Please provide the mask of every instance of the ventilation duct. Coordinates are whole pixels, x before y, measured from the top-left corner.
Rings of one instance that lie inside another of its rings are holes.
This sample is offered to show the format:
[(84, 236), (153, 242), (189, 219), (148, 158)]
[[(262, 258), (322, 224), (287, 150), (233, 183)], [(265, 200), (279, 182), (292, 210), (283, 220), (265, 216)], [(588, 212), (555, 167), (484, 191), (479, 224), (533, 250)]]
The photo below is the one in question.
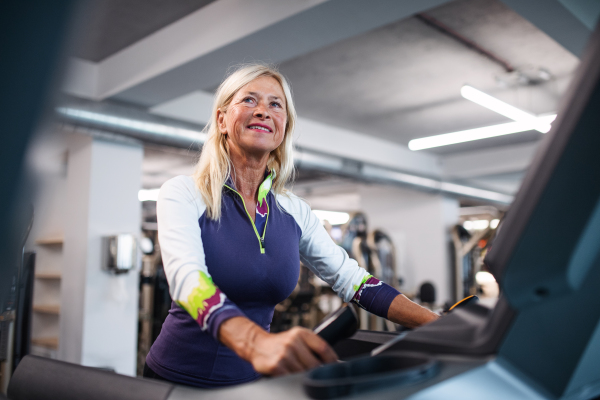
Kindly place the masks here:
[[(104, 136), (108, 133), (147, 143), (187, 149), (199, 149), (206, 140), (206, 134), (202, 132), (202, 127), (198, 125), (150, 114), (143, 110), (110, 103), (100, 103), (74, 99), (56, 108), (56, 113), (60, 120), (74, 127), (76, 131), (96, 135)], [(362, 181), (408, 186), (422, 191), (443, 193), (455, 196), (484, 200), (506, 205), (512, 202), (513, 196), (469, 186), (444, 181), (430, 177), (424, 177), (393, 170), (388, 168), (328, 154), (320, 153), (297, 147), (294, 154), (296, 167), (300, 169), (315, 170), (343, 176)]]

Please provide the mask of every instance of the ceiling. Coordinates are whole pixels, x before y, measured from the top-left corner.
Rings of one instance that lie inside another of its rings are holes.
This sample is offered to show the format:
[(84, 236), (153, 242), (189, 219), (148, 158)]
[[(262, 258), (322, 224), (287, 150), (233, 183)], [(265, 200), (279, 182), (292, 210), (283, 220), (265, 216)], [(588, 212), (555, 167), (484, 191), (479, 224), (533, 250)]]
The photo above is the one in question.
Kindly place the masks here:
[[(281, 64), (281, 70), (291, 81), (299, 114), (312, 119), (406, 145), (412, 139), (511, 121), (504, 117), (462, 98), (460, 94), (460, 87), (467, 83), (534, 114), (555, 112), (559, 101), (578, 63), (578, 59), (526, 20), (497, 0), (461, 0), (450, 2), (426, 12), (431, 16), (504, 59), (517, 68), (544, 68), (554, 76), (550, 81), (539, 84), (514, 87), (500, 87), (496, 80), (507, 74), (501, 66), (454, 39), (427, 25), (414, 16), (326, 47)], [(478, 148), (539, 140), (540, 134), (525, 133), (460, 145), (448, 146), (429, 151), (440, 153), (458, 152)]]
[(89, 2), (90, 6), (82, 15), (80, 25), (81, 33), (73, 50), (73, 56), (92, 62), (99, 62), (162, 28), (211, 3), (216, 0), (178, 0), (174, 1), (156, 0), (95, 0)]
[[(203, 124), (212, 92), (231, 65), (257, 60), (276, 62), (291, 83), (299, 116), (313, 130), (317, 123), (321, 133), (299, 144), (323, 152), (333, 151), (339, 156), (359, 158), (373, 149), (390, 149), (380, 162), (427, 176), (438, 176), (511, 194), (516, 190), (543, 134), (532, 131), (411, 153), (405, 147), (411, 139), (506, 122), (506, 118), (460, 97), (460, 87), (467, 83), (535, 115), (555, 112), (579, 62), (578, 56), (591, 30), (563, 5), (579, 0), (532, 0), (526, 4), (518, 0), (370, 0), (307, 0), (303, 1), (257, 0), (251, 3), (240, 0), (180, 0), (173, 2), (154, 0), (98, 0), (83, 19), (83, 33), (73, 53), (79, 67), (71, 74), (66, 91), (82, 98), (131, 104), (157, 114), (159, 109), (170, 109), (163, 115)], [(196, 154), (148, 147), (144, 168), (144, 187), (156, 187), (173, 175), (191, 173)], [(515, 67), (516, 72), (508, 73), (501, 65), (414, 16), (422, 12)], [(541, 68), (550, 73), (550, 79), (516, 84), (518, 74), (535, 77)], [(302, 181), (323, 180), (326, 175), (302, 172)], [(324, 141), (329, 133), (349, 140)], [(369, 154), (371, 163), (379, 156)]]

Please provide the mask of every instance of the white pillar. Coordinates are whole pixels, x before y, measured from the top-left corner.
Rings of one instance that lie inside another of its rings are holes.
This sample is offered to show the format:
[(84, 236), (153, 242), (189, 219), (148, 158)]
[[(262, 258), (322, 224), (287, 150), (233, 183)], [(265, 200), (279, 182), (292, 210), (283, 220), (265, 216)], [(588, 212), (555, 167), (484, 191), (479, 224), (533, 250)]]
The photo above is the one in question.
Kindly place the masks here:
[(416, 292), (421, 284), (426, 281), (432, 282), (436, 289), (437, 303), (442, 304), (448, 300), (452, 300), (451, 284), (452, 280), (451, 259), (449, 252), (450, 241), (449, 234), (450, 227), (458, 222), (459, 212), (459, 201), (436, 194), (430, 194), (418, 191), (390, 186), (370, 185), (360, 185), (361, 207), (368, 219), (369, 230), (380, 228), (390, 235), (397, 249), (397, 276), (404, 278), (403, 291)]
[(62, 274), (59, 359), (90, 366), (111, 368), (122, 374), (136, 375), (138, 300), (138, 270), (116, 276), (101, 270), (101, 237), (121, 233), (132, 233), (138, 235), (141, 224), (141, 209), (137, 196), (141, 184), (143, 149), (140, 145), (111, 142), (75, 134), (69, 144), (67, 179), (67, 199), (64, 247), (64, 264)]

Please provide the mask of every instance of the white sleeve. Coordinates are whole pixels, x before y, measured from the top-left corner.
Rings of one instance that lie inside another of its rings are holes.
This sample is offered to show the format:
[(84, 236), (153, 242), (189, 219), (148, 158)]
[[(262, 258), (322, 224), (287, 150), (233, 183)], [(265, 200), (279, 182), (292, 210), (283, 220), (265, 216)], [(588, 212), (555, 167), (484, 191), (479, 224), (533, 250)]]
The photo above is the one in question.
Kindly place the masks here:
[(172, 299), (198, 322), (201, 328), (210, 332), (214, 338), (218, 340), (218, 329), (223, 320), (236, 316), (244, 316), (243, 312), (235, 305), (227, 297), (213, 282), (206, 265), (199, 220), (206, 209), (195, 183), (191, 177), (179, 176), (166, 182), (160, 190), (157, 206), (158, 234), (164, 269), (169, 284), (169, 288)]
[(289, 196), (281, 195), (277, 196), (277, 200), (284, 210), (293, 217), (300, 228), (302, 233), (299, 245), (300, 257), (304, 264), (323, 280), (332, 286), (333, 290), (346, 302), (350, 301), (362, 283), (364, 278), (369, 275), (367, 271), (360, 267), (356, 261), (350, 258), (345, 250), (333, 242), (320, 221), (305, 202), (290, 192)]
[(191, 291), (198, 283), (201, 271), (208, 275), (200, 229), (198, 221), (205, 209), (199, 193), (192, 179), (186, 176), (178, 176), (166, 182), (160, 189), (157, 205), (158, 236), (164, 269), (169, 284), (169, 288), (172, 299), (176, 301), (186, 300)]

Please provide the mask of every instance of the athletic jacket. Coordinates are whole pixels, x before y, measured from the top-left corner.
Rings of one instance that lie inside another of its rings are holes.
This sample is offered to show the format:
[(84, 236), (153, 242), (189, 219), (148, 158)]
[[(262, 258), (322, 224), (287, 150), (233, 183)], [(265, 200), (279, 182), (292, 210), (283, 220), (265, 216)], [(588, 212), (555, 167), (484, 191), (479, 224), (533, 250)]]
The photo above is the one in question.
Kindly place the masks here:
[(250, 218), (243, 200), (230, 179), (223, 188), (221, 220), (215, 221), (205, 215), (206, 207), (192, 177), (179, 176), (168, 181), (161, 188), (157, 205), (158, 233), (163, 262), (173, 303), (159, 336), (149, 352), (146, 362), (159, 375), (175, 382), (202, 387), (224, 386), (251, 381), (261, 376), (250, 365), (217, 340), (218, 328), (223, 321), (234, 316), (246, 316), (268, 331), (275, 306), (289, 296), (297, 283), (300, 260), (318, 276), (332, 286), (333, 290), (346, 302), (353, 300), (360, 306), (386, 318), (390, 303), (398, 292), (372, 277), (332, 241), (319, 220), (304, 201), (292, 194), (275, 196), (270, 190), (272, 175), (268, 174), (260, 187), (255, 222)]

